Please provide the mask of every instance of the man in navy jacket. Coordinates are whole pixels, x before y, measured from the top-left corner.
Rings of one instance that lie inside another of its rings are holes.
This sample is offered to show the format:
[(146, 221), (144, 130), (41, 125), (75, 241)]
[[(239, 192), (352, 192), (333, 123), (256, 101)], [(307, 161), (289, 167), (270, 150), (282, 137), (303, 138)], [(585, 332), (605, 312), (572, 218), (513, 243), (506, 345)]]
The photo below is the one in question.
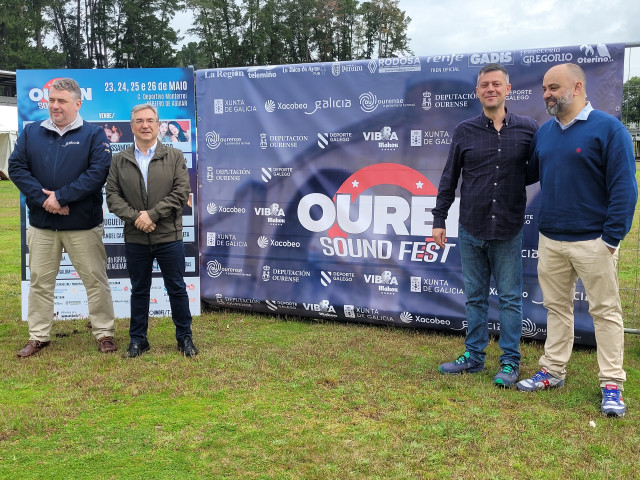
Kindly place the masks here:
[(102, 189), (109, 171), (111, 156), (110, 146), (103, 129), (85, 122), (78, 113), (81, 106), (81, 91), (76, 81), (68, 77), (53, 80), (49, 93), (48, 104), (50, 119), (26, 125), (9, 160), (9, 176), (24, 195), (29, 212), (29, 226), (27, 230), (27, 241), (29, 252), (30, 285), (28, 305), (29, 342), (17, 353), (20, 358), (32, 356), (50, 344), (50, 333), (54, 316), (54, 290), (64, 247), (87, 292), (89, 318), (99, 351), (106, 353), (116, 351), (114, 340), (114, 314), (110, 288), (106, 272), (106, 254), (102, 239), (103, 228)]

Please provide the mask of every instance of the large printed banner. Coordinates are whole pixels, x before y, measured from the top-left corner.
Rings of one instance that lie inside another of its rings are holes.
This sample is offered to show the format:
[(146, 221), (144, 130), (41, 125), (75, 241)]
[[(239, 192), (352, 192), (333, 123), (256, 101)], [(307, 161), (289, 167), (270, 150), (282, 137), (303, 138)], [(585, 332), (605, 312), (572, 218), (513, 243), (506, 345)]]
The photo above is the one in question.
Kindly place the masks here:
[[(474, 92), (479, 68), (491, 62), (503, 63), (510, 72), (512, 89), (506, 105), (513, 112), (532, 116), (540, 123), (547, 121), (541, 87), (543, 75), (552, 65), (571, 61), (582, 66), (587, 74), (588, 99), (597, 108), (619, 117), (622, 94), (624, 44), (601, 45), (382, 59), (363, 61), (206, 70), (196, 72), (198, 124), (200, 239), (202, 299), (213, 305), (272, 313), (459, 331), (466, 329), (464, 292), (457, 235), (458, 201), (452, 206), (447, 225), (448, 245), (440, 250), (432, 240), (432, 209), (454, 129), (459, 122), (482, 111)], [(524, 336), (543, 339), (546, 334), (546, 314), (537, 280), (537, 186), (531, 186), (524, 228)], [(584, 290), (579, 286), (575, 297), (576, 343), (595, 343)], [(496, 291), (491, 289), (490, 331), (499, 331)]]
[[(190, 171), (192, 195), (183, 217), (186, 264), (185, 278), (192, 314), (200, 314), (200, 289), (197, 234), (198, 224), (195, 193), (197, 188), (194, 72), (190, 69), (112, 69), (106, 70), (25, 70), (17, 72), (19, 129), (29, 122), (44, 120), (48, 117), (48, 97), (50, 84), (55, 78), (70, 77), (78, 82), (82, 92), (82, 106), (79, 113), (85, 121), (101, 125), (110, 141), (113, 153), (126, 149), (135, 141), (130, 126), (130, 110), (135, 104), (150, 103), (158, 108), (161, 122), (159, 140), (183, 151)], [(126, 267), (124, 248), (123, 222), (108, 211), (105, 201), (103, 208), (105, 229), (103, 239), (108, 257), (107, 270), (117, 317), (130, 317), (129, 300), (131, 286)], [(55, 316), (59, 319), (87, 317), (88, 310), (85, 290), (67, 254), (63, 254), (55, 292)], [(154, 316), (170, 316), (170, 306), (159, 268), (154, 264), (150, 314)], [(29, 285), (28, 250), (26, 244), (27, 212), (23, 196), (21, 205), (22, 229), (22, 317), (26, 320)]]

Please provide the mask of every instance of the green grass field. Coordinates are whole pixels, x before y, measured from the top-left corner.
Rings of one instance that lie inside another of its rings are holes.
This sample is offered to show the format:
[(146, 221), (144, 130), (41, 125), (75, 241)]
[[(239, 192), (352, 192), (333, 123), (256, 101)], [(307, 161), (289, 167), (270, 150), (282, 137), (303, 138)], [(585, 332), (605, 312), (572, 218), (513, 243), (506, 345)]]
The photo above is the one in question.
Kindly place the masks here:
[[(513, 479), (640, 479), (640, 338), (627, 334), (625, 351), (627, 416), (619, 420), (601, 417), (595, 349), (579, 348), (573, 353), (565, 388), (532, 394), (497, 389), (490, 383), (497, 368), (498, 345), (492, 340), (488, 348), (487, 371), (451, 379), (436, 372), (437, 364), (451, 360), (463, 350), (463, 337), (433, 332), (265, 316), (233, 311), (207, 312), (194, 320), (194, 339), (201, 352), (194, 360), (177, 355), (170, 319), (152, 319), (150, 329), (151, 352), (135, 360), (121, 357), (127, 342), (127, 320), (117, 320), (116, 338), (121, 351), (114, 355), (100, 355), (84, 321), (55, 322), (51, 346), (33, 358), (17, 360), (15, 353), (28, 339), (27, 325), (20, 320), (20, 239), (18, 191), (9, 181), (0, 182), (0, 289), (3, 305), (0, 323), (0, 479)], [(542, 343), (522, 342), (522, 373), (528, 376), (536, 372)], [(636, 259), (624, 269), (635, 282)]]

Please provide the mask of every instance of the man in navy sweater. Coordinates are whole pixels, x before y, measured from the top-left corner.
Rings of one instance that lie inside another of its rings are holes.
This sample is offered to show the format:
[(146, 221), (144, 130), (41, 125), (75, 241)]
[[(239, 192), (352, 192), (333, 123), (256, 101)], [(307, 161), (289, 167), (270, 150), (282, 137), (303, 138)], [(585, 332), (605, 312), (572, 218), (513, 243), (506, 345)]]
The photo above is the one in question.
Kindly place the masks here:
[(630, 135), (621, 122), (608, 114), (594, 109), (586, 99), (586, 78), (581, 68), (573, 63), (553, 66), (544, 76), (543, 89), (547, 112), (554, 117), (540, 127), (531, 144), (530, 175), (540, 180), (541, 200), (538, 223), (540, 232), (539, 241), (538, 277), (547, 311), (547, 336), (544, 353), (539, 362), (541, 368), (533, 377), (519, 382), (517, 388), (526, 392), (564, 386), (567, 365), (573, 347), (574, 331), (573, 302), (577, 277), (581, 278), (589, 300), (589, 310), (594, 322), (600, 383), (602, 394), (601, 412), (609, 416), (623, 416), (626, 409), (621, 393), (626, 376), (623, 367), (624, 331), (617, 276), (618, 246), (631, 227), (637, 196), (634, 155)]
[(106, 272), (106, 254), (102, 239), (103, 230), (102, 189), (110, 167), (111, 153), (109, 142), (102, 128), (83, 121), (78, 112), (81, 106), (81, 91), (76, 81), (69, 78), (60, 78), (53, 81), (49, 91), (48, 104), (50, 119), (26, 125), (9, 160), (9, 176), (25, 197), (29, 213), (29, 226), (26, 233), (29, 253), (30, 286), (28, 304), (29, 342), (17, 354), (20, 358), (30, 357), (49, 345), (54, 313), (54, 290), (63, 250), (67, 252), (86, 289), (90, 322), (101, 353), (109, 353), (117, 350), (114, 340), (114, 313), (110, 287)]

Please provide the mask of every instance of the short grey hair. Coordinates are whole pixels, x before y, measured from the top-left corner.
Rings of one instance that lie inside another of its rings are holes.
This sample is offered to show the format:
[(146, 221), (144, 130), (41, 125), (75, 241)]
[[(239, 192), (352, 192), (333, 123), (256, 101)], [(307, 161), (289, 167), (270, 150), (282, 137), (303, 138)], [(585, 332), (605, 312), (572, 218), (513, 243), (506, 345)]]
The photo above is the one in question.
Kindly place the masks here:
[(141, 110), (148, 109), (152, 110), (154, 114), (156, 121), (160, 120), (159, 119), (159, 116), (157, 108), (153, 105), (147, 103), (145, 104), (139, 104), (134, 106), (131, 111), (130, 122), (131, 123), (133, 123), (133, 118), (135, 114), (136, 113)]
[(479, 72), (477, 78), (478, 82), (481, 75), (495, 71), (499, 71), (503, 73), (505, 78), (506, 84), (509, 85), (509, 76), (508, 72), (505, 67), (497, 63), (489, 63), (482, 68)]
[(70, 78), (59, 78), (52, 81), (51, 88), (61, 91), (68, 91), (75, 100), (81, 100), (81, 96), (82, 96), (80, 88), (78, 84), (74, 79)]

